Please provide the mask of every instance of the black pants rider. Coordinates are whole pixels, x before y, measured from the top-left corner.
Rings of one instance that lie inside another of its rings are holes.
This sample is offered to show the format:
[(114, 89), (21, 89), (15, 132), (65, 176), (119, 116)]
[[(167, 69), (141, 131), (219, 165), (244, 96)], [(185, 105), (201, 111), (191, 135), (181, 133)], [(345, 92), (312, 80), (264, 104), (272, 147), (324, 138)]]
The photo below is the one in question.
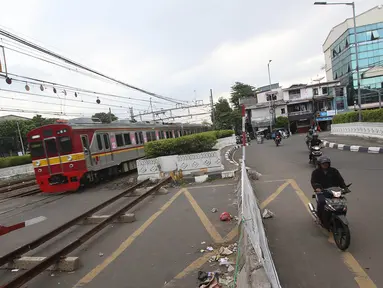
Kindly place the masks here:
[(325, 199), (327, 198), (331, 198), (332, 196), (332, 194), (327, 191), (322, 191), (324, 192), (316, 193), (317, 197), (317, 214), (323, 226), (327, 229), (329, 228), (329, 220), (327, 216), (328, 216), (324, 208), (325, 206)]

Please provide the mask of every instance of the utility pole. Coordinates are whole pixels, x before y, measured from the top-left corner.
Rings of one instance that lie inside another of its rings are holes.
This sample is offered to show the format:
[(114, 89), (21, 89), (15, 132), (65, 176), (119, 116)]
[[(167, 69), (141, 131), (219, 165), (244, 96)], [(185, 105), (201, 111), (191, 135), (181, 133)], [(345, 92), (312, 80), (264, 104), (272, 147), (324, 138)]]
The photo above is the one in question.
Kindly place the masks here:
[(269, 60), (268, 65), (268, 72), (269, 82), (270, 98), (269, 105), (270, 121), (270, 133), (272, 133), (272, 123), (273, 115), (272, 106), (273, 108), (272, 103), (272, 95), (273, 97), (271, 89), (272, 88), (271, 83), (270, 68), (270, 64), (272, 61), (273, 60)]
[(23, 155), (25, 155), (25, 150), (24, 148), (22, 136), (20, 130), (18, 121), (15, 123), (17, 123), (17, 127), (20, 140), (22, 151)]
[(110, 124), (112, 122), (111, 109), (110, 107), (109, 109), (109, 118)]
[(134, 121), (134, 118), (133, 107), (129, 107), (130, 114), (131, 120), (132, 121)]
[(213, 97), (213, 93), (211, 88), (210, 91), (210, 102), (212, 117), (213, 130), (215, 127), (215, 116)]
[(150, 105), (152, 116), (154, 122), (155, 119), (155, 114), (153, 112), (152, 99), (150, 96)]

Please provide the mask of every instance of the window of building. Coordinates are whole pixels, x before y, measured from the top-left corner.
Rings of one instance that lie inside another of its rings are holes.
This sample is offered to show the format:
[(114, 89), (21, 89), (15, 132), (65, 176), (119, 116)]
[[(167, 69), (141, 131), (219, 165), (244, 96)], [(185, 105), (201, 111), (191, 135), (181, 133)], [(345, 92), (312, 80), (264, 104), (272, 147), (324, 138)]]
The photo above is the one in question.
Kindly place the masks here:
[(348, 48), (349, 47), (349, 43), (347, 38), (346, 37), (345, 44), (345, 48)]
[(371, 36), (371, 41), (379, 39), (379, 34), (377, 30), (373, 30), (375, 31), (372, 31)]
[(286, 113), (285, 108), (281, 108), (281, 113), (282, 115)]
[(324, 95), (328, 94), (328, 87), (322, 87), (322, 95)]
[(313, 95), (316, 96), (318, 95), (318, 88), (314, 88), (313, 91)]
[(127, 133), (123, 134), (123, 135), (125, 143), (125, 145), (131, 145), (131, 142), (130, 133)]
[(96, 139), (97, 137), (98, 150), (102, 150), (103, 148), (101, 137), (101, 135), (97, 134), (97, 135)]
[(124, 144), (123, 135), (121, 134), (116, 134), (116, 139), (117, 147), (121, 147), (125, 145)]

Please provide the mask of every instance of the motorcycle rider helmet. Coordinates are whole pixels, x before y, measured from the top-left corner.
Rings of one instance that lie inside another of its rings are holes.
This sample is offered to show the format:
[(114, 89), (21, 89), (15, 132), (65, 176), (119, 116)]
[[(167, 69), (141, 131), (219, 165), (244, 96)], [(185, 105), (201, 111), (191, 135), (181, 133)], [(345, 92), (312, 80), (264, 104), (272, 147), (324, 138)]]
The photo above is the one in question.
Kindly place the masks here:
[(320, 166), (320, 164), (328, 163), (330, 167), (331, 164), (331, 161), (329, 157), (325, 156), (321, 156), (318, 160), (317, 162)]

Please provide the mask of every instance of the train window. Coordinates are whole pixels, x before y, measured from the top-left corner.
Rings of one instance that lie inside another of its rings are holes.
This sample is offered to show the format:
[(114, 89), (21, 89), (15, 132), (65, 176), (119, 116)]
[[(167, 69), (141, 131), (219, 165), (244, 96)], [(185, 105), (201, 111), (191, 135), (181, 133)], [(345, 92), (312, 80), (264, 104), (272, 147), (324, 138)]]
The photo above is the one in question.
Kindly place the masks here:
[(64, 153), (68, 153), (72, 152), (72, 143), (70, 137), (66, 136), (65, 136), (57, 138), (59, 139), (59, 144), (60, 152)]
[(135, 140), (136, 144), (140, 144), (139, 141), (138, 134), (136, 131), (135, 136)]
[(125, 141), (125, 145), (131, 145), (132, 143), (131, 142), (130, 133), (125, 133), (127, 134), (123, 134), (124, 139)]
[(34, 142), (30, 143), (30, 149), (32, 157), (45, 157), (44, 152), (44, 150), (42, 142), (38, 141), (40, 142)]
[(156, 132), (154, 131), (151, 132), (152, 141), (156, 141), (157, 140), (156, 137)]
[(54, 139), (47, 139), (49, 140), (45, 140), (45, 145), (48, 156), (53, 155), (57, 155), (58, 151), (57, 152), (56, 140)]
[(167, 139), (170, 138), (169, 131), (166, 131), (166, 137)]
[(97, 134), (97, 138), (98, 150), (102, 150), (103, 148), (101, 137), (101, 135)]
[(123, 135), (121, 134), (116, 134), (116, 139), (117, 147), (121, 147), (124, 146)]
[(159, 134), (159, 139), (164, 139), (165, 137), (164, 131), (160, 131)]
[(105, 146), (105, 149), (109, 149), (110, 148), (109, 135), (107, 134), (103, 134)]
[(139, 132), (139, 137), (140, 143), (144, 143), (144, 141), (143, 132)]
[(151, 137), (151, 132), (146, 132), (147, 143), (148, 142), (153, 141)]
[(46, 137), (52, 137), (53, 136), (53, 132), (52, 129), (45, 129), (47, 130), (43, 130), (43, 136)]
[(175, 130), (174, 133), (174, 137), (177, 138), (179, 137), (178, 130)]

